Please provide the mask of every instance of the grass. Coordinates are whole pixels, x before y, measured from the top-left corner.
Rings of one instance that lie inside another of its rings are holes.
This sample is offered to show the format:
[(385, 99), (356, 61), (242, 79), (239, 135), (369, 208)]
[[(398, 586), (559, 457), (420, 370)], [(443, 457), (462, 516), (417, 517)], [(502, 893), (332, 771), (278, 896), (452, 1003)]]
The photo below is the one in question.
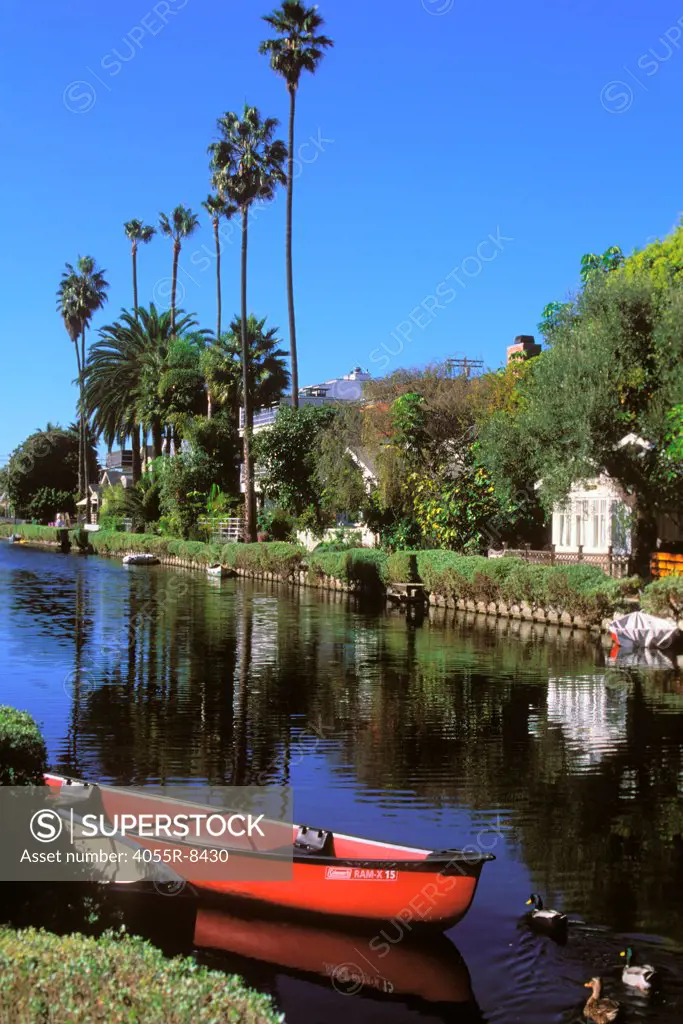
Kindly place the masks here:
[(190, 958), (165, 959), (162, 953), (143, 939), (110, 933), (96, 939), (77, 934), (59, 936), (34, 928), (18, 931), (2, 927), (0, 931), (0, 1022), (10, 1024), (164, 1024), (218, 1024), (223, 1021), (238, 1024), (279, 1024), (285, 1017), (275, 1012), (268, 997), (247, 988), (239, 977), (220, 973), (199, 966)]

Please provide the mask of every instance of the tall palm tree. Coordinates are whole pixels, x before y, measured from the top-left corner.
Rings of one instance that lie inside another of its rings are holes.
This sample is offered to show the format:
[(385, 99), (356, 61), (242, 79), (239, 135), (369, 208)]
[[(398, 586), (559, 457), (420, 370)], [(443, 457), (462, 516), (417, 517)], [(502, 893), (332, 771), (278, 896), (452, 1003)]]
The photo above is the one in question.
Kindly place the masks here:
[(263, 41), (260, 45), (259, 52), (270, 57), (271, 68), (285, 80), (290, 99), (288, 146), (286, 238), (286, 262), (293, 406), (298, 408), (298, 368), (293, 284), (292, 247), (293, 174), (296, 95), (301, 75), (304, 70), (314, 74), (324, 55), (325, 50), (333, 46), (333, 40), (319, 33), (325, 21), (318, 13), (317, 7), (307, 7), (298, 0), (285, 0), (279, 8), (262, 18), (277, 34), (276, 38)]
[(173, 239), (173, 254), (171, 300), (171, 322), (175, 324), (176, 306), (176, 298), (178, 263), (183, 239), (192, 235), (199, 226), (198, 217), (189, 208), (179, 205), (172, 210), (170, 217), (160, 212), (159, 225), (161, 233)]
[[(216, 258), (217, 319), (216, 339), (220, 339), (221, 334), (222, 316), (221, 269), (221, 247), (219, 233), (220, 221), (221, 217), (231, 218), (237, 211), (236, 207), (226, 202), (220, 194), (211, 194), (202, 204), (211, 218), (214, 234)], [(207, 396), (207, 418), (212, 418), (212, 396), (209, 388)]]
[[(280, 346), (277, 327), (266, 329), (266, 318), (258, 319), (253, 315), (249, 315), (247, 325), (249, 356), (249, 392), (254, 408), (270, 406), (278, 403), (289, 386), (290, 376), (286, 363), (287, 354)], [(239, 409), (243, 404), (243, 381), (241, 375), (241, 317), (235, 317), (231, 323), (229, 332), (203, 350), (202, 359), (204, 374), (217, 405), (229, 409), (237, 421)]]
[(273, 199), (278, 185), (287, 181), (283, 166), (287, 156), (287, 148), (281, 140), (273, 139), (279, 121), (272, 118), (263, 119), (258, 109), (245, 104), (243, 115), (228, 111), (217, 123), (221, 138), (209, 147), (211, 158), (212, 184), (227, 201), (237, 207), (242, 220), (241, 273), (241, 337), (245, 427), (243, 437), (245, 473), (245, 534), (248, 542), (256, 539), (256, 511), (250, 438), (253, 424), (253, 410), (249, 389), (249, 356), (247, 326), (247, 275), (248, 221), (252, 205), (257, 200), (264, 203)]
[(85, 371), (85, 404), (96, 429), (108, 444), (137, 426), (151, 430), (155, 457), (162, 455), (164, 417), (160, 407), (159, 383), (169, 366), (169, 358), (175, 342), (197, 327), (196, 319), (178, 310), (178, 319), (174, 327), (169, 310), (160, 314), (152, 303), (149, 308), (139, 307), (135, 316), (124, 310), (118, 321), (101, 329), (98, 340), (91, 348)]
[[(137, 259), (138, 244), (148, 244), (156, 234), (156, 230), (153, 226), (144, 224), (141, 220), (133, 219), (124, 224), (124, 231), (131, 244), (133, 288), (133, 308), (137, 312), (138, 304)], [(139, 426), (133, 430), (131, 437), (132, 449), (132, 469), (133, 483), (136, 484), (141, 479), (141, 436)]]
[[(91, 522), (90, 499), (89, 462), (86, 456), (86, 413), (84, 399), (84, 373), (86, 361), (86, 350), (85, 343), (86, 329), (90, 327), (93, 315), (106, 304), (109, 285), (93, 257), (79, 257), (76, 267), (67, 262), (57, 292), (57, 310), (61, 315), (68, 333), (76, 349), (78, 372), (80, 425), (79, 448), (79, 475), (86, 502), (86, 524)], [(80, 334), (80, 351), (77, 343)]]

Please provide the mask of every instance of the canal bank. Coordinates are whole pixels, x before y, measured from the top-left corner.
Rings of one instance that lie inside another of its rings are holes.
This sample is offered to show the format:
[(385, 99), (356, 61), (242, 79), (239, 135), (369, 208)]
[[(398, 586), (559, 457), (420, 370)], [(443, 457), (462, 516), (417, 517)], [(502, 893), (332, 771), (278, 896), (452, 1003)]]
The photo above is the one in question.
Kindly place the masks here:
[(288, 542), (260, 542), (256, 544), (217, 544), (163, 537), (103, 531), (59, 530), (49, 527), (0, 525), (0, 536), (20, 535), (28, 544), (118, 558), (138, 554), (153, 555), (161, 565), (204, 571), (211, 565), (221, 565), (234, 576), (357, 595), (372, 594), (415, 606), (427, 604), (437, 607), (601, 633), (609, 632), (609, 623), (616, 614), (637, 609), (640, 593), (646, 598), (648, 589), (638, 578), (615, 580), (591, 565), (557, 566), (529, 565), (519, 558), (489, 559), (478, 556), (461, 556), (449, 551), (428, 551), (387, 553), (371, 549), (311, 552)]

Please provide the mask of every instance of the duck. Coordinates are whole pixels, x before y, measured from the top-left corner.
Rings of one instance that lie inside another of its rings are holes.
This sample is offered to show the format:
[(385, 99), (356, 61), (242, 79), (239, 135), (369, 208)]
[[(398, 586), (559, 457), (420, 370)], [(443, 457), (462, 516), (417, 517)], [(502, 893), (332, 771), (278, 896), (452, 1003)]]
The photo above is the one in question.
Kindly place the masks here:
[(622, 972), (622, 979), (623, 983), (631, 987), (639, 989), (643, 991), (649, 991), (652, 987), (652, 983), (655, 978), (657, 973), (655, 968), (651, 965), (647, 964), (641, 965), (636, 965), (632, 962), (635, 958), (633, 947), (628, 946), (625, 951), (620, 952), (620, 956), (626, 958), (626, 963)]
[(527, 905), (533, 905), (534, 909), (530, 913), (531, 921), (541, 924), (558, 928), (566, 926), (567, 922), (567, 915), (558, 911), (545, 908), (541, 896), (536, 893), (532, 893), (529, 899), (526, 901)]
[(584, 1018), (597, 1024), (608, 1024), (616, 1019), (620, 1011), (620, 1005), (617, 1001), (607, 998), (601, 998), (602, 983), (600, 978), (596, 977), (585, 983), (584, 987), (592, 989), (592, 994), (585, 1005), (583, 1012)]

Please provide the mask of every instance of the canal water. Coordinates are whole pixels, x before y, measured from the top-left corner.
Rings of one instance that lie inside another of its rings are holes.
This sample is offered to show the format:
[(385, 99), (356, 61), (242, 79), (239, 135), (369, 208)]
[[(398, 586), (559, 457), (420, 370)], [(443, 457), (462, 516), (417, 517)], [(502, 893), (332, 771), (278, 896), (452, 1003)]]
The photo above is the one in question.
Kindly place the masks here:
[[(608, 994), (622, 1001), (626, 1020), (671, 1022), (683, 1020), (683, 681), (674, 666), (646, 669), (611, 666), (601, 643), (556, 632), (537, 636), (529, 624), (491, 622), (434, 612), (417, 623), (402, 613), (315, 591), (206, 578), (200, 574), (31, 550), (0, 543), (0, 701), (28, 710), (42, 724), (54, 770), (117, 784), (272, 782), (294, 786), (296, 820), (338, 831), (437, 848), (473, 845), (496, 854), (485, 868), (473, 907), (460, 925), (430, 942), (394, 925), (388, 954), (381, 958), (362, 934), (201, 912), (195, 938), (200, 960), (227, 971), (239, 970), (253, 986), (271, 993), (291, 1024), (392, 1021), (478, 1021), (537, 1024), (580, 1020), (587, 978), (600, 974)], [(631, 994), (620, 984), (620, 953), (627, 941), (661, 972), (661, 990), (650, 998)], [(566, 945), (538, 936), (527, 926), (525, 902), (532, 890), (571, 916)]]

